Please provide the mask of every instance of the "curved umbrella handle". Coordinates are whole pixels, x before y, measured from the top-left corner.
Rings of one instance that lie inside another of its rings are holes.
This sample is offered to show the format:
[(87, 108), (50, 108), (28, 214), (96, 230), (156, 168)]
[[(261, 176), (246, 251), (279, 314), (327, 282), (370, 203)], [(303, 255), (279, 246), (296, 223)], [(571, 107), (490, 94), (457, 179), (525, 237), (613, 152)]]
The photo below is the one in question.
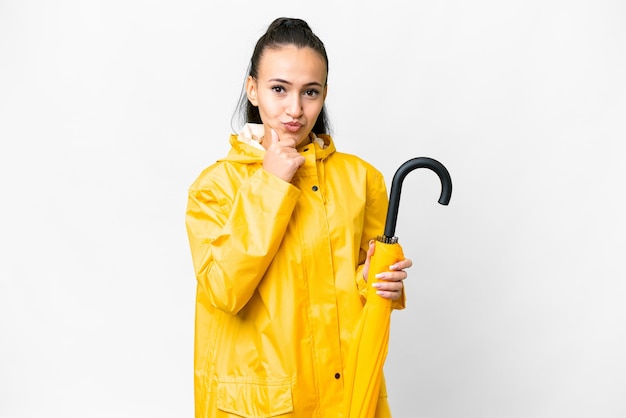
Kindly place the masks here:
[(392, 182), (388, 209), (384, 233), (384, 237), (386, 241), (394, 239), (397, 243), (397, 238), (394, 237), (397, 220), (401, 190), (402, 182), (408, 173), (418, 168), (427, 168), (435, 172), (439, 177), (441, 184), (441, 193), (438, 202), (443, 205), (448, 205), (452, 191), (452, 184), (450, 175), (445, 166), (436, 160), (426, 157), (416, 157), (405, 162), (399, 167), (394, 176)]

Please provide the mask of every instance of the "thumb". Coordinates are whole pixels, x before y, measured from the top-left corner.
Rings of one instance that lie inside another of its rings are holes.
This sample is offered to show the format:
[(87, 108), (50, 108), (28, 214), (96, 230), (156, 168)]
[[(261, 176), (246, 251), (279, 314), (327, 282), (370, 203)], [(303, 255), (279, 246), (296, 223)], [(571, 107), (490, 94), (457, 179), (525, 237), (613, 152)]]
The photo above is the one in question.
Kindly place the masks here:
[(367, 282), (369, 273), (369, 269), (371, 261), (371, 257), (374, 255), (375, 249), (375, 239), (374, 241), (373, 239), (369, 241), (369, 247), (367, 252), (366, 261), (365, 260), (363, 271), (362, 270), (364, 280)]

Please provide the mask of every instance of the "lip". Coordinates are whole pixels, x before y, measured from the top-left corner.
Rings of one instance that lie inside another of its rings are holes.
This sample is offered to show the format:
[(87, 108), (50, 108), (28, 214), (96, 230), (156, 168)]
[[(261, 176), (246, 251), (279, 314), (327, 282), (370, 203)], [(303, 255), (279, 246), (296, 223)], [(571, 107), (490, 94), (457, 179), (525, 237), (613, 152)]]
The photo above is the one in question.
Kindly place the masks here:
[(298, 131), (303, 126), (301, 123), (297, 122), (288, 122), (283, 124), (286, 130), (292, 133), (294, 133)]

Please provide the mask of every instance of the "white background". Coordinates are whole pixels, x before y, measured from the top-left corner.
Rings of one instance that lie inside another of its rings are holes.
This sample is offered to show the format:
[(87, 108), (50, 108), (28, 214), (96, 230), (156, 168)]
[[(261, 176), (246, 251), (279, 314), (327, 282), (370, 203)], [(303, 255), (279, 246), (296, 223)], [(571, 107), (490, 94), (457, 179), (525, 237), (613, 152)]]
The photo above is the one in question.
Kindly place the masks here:
[(626, 224), (624, 144), (626, 137), (626, 3), (618, 0), (476, 1), (190, 1), (0, 0), (0, 417), (191, 417), (193, 413), (193, 318), (195, 286), (184, 223), (187, 188), (203, 168), (227, 152), (231, 119), (254, 43), (272, 19), (281, 15), (305, 18), (327, 45), (330, 62), (328, 106), (338, 149), (363, 156), (391, 179), (399, 164), (415, 156), (429, 156), (444, 163), (452, 175), (454, 190), (449, 207), (438, 206), (439, 181), (427, 170), (413, 172), (405, 179), (396, 231), (406, 254), (415, 261), (407, 283), (408, 309), (394, 313), (386, 371), (394, 417), (551, 418), (555, 417), (626, 417)]

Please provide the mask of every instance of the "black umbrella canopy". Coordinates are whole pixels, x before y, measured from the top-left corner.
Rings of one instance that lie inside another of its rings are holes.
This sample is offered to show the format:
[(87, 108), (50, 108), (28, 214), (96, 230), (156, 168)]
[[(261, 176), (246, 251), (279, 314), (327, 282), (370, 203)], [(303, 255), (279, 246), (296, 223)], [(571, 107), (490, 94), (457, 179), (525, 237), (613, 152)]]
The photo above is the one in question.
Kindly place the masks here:
[(387, 216), (385, 225), (384, 236), (378, 238), (380, 242), (393, 243), (397, 242), (397, 237), (395, 237), (395, 231), (397, 220), (402, 184), (404, 179), (409, 172), (419, 168), (426, 168), (435, 172), (439, 177), (441, 184), (441, 192), (438, 202), (443, 205), (447, 205), (450, 201), (452, 190), (452, 183), (450, 175), (446, 167), (437, 160), (427, 157), (417, 157), (407, 161), (400, 166), (394, 175), (392, 181)]

